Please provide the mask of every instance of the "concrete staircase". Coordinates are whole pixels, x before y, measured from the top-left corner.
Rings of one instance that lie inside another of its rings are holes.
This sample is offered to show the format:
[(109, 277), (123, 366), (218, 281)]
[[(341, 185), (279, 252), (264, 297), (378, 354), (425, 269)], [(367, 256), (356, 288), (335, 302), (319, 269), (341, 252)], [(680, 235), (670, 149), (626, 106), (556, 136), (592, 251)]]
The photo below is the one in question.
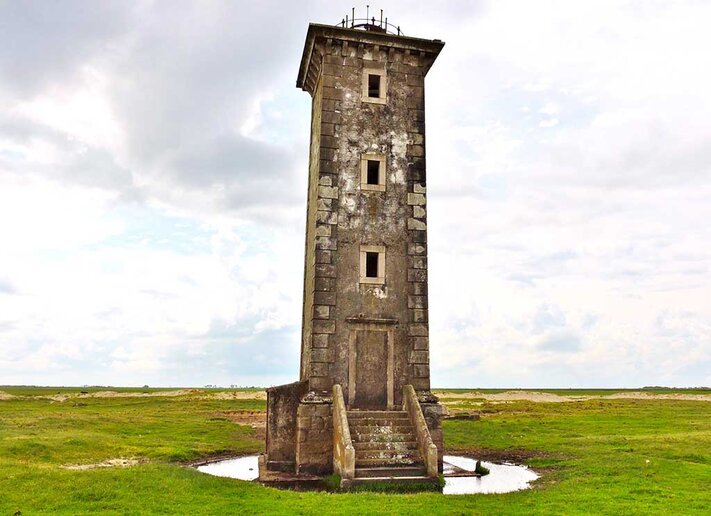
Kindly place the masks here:
[(347, 414), (348, 424), (355, 453), (355, 481), (386, 481), (390, 480), (405, 481), (428, 481), (427, 471), (418, 448), (417, 437), (415, 430), (406, 411), (349, 410)]

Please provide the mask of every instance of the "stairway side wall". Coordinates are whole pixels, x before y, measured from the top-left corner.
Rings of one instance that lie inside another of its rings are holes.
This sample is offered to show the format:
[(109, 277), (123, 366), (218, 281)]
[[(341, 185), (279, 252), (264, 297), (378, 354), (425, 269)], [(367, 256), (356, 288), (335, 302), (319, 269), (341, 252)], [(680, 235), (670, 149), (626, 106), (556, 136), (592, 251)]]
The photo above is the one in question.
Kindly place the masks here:
[(438, 470), (441, 474), (443, 470), (443, 460), (444, 448), (442, 422), (445, 408), (439, 403), (420, 403), (433, 443), (437, 446), (438, 454)]

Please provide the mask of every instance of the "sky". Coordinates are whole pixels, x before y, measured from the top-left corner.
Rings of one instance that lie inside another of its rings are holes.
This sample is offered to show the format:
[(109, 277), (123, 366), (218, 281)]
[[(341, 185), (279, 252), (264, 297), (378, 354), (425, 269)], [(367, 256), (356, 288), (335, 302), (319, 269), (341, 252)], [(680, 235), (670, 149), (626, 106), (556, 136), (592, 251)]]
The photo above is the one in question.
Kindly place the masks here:
[[(0, 384), (202, 386), (267, 386), (298, 380), (307, 181), (310, 96), (294, 87), (308, 22), (336, 24), (350, 11), (353, 2), (22, 1), (0, 0)], [(408, 35), (447, 42), (426, 80), (431, 369), (433, 387), (618, 387), (711, 385), (711, 30), (711, 3), (702, 1), (384, 1), (378, 7)]]

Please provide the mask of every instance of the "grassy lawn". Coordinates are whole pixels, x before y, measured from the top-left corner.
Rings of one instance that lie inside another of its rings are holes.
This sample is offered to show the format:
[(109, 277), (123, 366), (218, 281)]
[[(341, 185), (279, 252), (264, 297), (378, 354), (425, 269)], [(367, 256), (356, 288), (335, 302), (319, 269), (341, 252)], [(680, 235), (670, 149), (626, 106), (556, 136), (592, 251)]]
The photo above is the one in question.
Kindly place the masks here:
[[(229, 413), (266, 409), (263, 399), (222, 399), (215, 390), (195, 390), (173, 396), (76, 397), (81, 391), (94, 392), (107, 389), (10, 388), (0, 386), (0, 391), (16, 396), (0, 401), (0, 515), (55, 513), (166, 513), (217, 514), (232, 513), (411, 514), (416, 512), (441, 514), (707, 514), (711, 505), (711, 402), (661, 399), (592, 399), (560, 403), (517, 401), (502, 403), (454, 397), (465, 390), (450, 393), (449, 406), (483, 413), (481, 421), (453, 420), (445, 422), (446, 449), (488, 457), (513, 456), (521, 459), (543, 475), (532, 490), (502, 495), (445, 496), (434, 493), (395, 495), (369, 493), (341, 494), (280, 491), (241, 481), (210, 477), (180, 464), (207, 456), (259, 452), (264, 442), (253, 428), (231, 422)], [(65, 469), (65, 465), (98, 463), (119, 457), (140, 459), (140, 464), (125, 468)], [(575, 391), (574, 395), (607, 395), (613, 391)], [(49, 398), (59, 392), (73, 395), (61, 402)], [(157, 389), (123, 389), (136, 394)], [(571, 396), (571, 391), (548, 391)]]

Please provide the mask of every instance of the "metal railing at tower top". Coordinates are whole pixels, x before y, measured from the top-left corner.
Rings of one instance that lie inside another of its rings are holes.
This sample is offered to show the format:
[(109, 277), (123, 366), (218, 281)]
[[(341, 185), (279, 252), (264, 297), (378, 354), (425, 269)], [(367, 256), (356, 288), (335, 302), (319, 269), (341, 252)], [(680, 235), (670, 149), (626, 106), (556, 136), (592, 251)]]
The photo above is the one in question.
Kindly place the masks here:
[(366, 7), (366, 16), (363, 18), (356, 18), (355, 13), (355, 8), (352, 8), (351, 16), (347, 15), (335, 26), (354, 29), (361, 29), (369, 31), (384, 33), (401, 36), (405, 36), (399, 26), (389, 23), (387, 17), (383, 18), (383, 11), (381, 8), (379, 21), (375, 16), (370, 16), (369, 9), (369, 4)]

